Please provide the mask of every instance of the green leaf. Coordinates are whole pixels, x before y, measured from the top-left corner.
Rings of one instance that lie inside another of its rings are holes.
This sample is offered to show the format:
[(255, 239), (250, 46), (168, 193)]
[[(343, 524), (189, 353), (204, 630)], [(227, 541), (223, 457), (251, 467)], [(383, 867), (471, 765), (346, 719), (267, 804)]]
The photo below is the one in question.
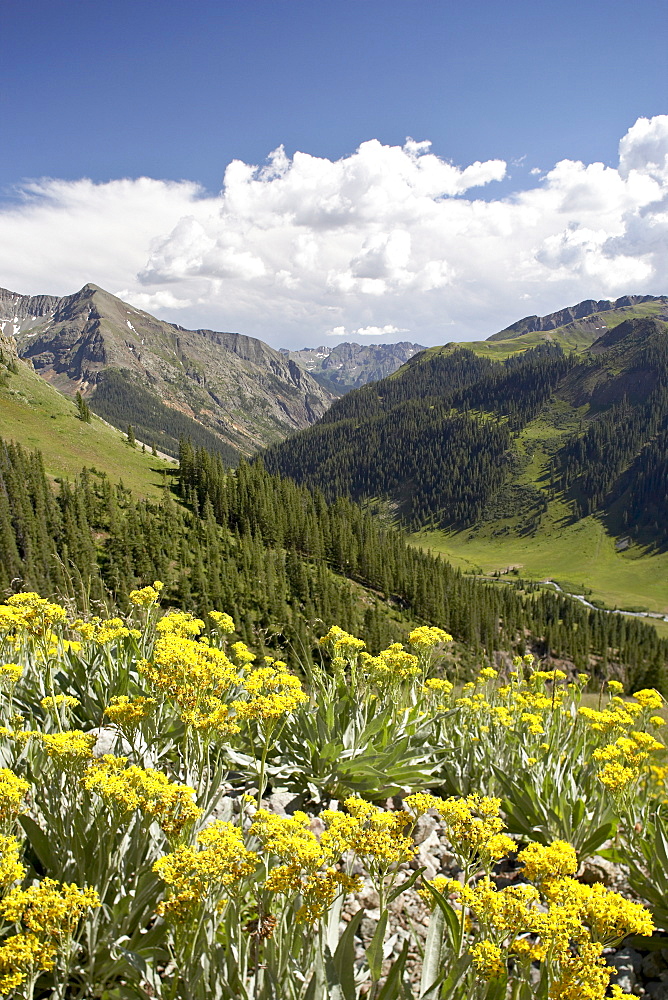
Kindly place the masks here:
[(436, 906), (430, 918), (425, 944), (420, 985), (420, 997), (426, 996), (438, 980), (441, 966), (441, 957), (445, 924), (445, 917), (444, 912), (440, 907)]
[(440, 910), (442, 911), (448, 932), (448, 938), (451, 948), (457, 953), (460, 949), (461, 927), (460, 917), (442, 894), (437, 890), (427, 881), (423, 879), (423, 884), (431, 894)]
[(364, 915), (365, 910), (361, 909), (355, 913), (342, 934), (332, 960), (343, 995), (346, 1000), (355, 1000), (356, 995), (354, 977), (354, 966), (355, 948), (354, 937)]
[(366, 956), (372, 978), (374, 982), (379, 980), (381, 974), (383, 957), (383, 948), (388, 918), (388, 912), (385, 908), (381, 915), (372, 939), (366, 951)]
[(38, 825), (33, 819), (24, 814), (19, 817), (20, 822), (27, 836), (31, 846), (40, 863), (48, 873), (54, 871), (57, 867), (53, 853), (51, 849), (49, 837)]
[(408, 940), (405, 940), (400, 954), (389, 972), (385, 983), (378, 996), (378, 1000), (397, 1000), (403, 990), (402, 987), (402, 976), (408, 953), (409, 944)]
[(447, 977), (443, 983), (442, 990), (442, 995), (448, 997), (462, 979), (468, 970), (471, 964), (471, 956), (468, 954), (464, 954), (456, 961)]
[(611, 839), (615, 832), (617, 826), (617, 822), (608, 822), (597, 828), (581, 845), (578, 853), (583, 856), (590, 856), (596, 852), (597, 848), (601, 846), (605, 841)]
[(387, 903), (390, 903), (406, 890), (410, 889), (425, 870), (424, 866), (415, 871), (410, 877), (409, 879), (394, 887), (388, 895), (387, 898)]

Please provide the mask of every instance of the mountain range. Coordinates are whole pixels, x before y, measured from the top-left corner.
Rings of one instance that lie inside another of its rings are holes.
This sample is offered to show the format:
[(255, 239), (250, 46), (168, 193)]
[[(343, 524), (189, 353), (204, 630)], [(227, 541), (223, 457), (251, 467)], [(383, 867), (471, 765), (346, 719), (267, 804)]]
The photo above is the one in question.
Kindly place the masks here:
[(373, 381), (377, 381), (391, 374), (412, 357), (425, 349), (421, 345), (405, 342), (386, 344), (361, 345), (347, 342), (332, 347), (322, 346), (294, 351), (280, 350), (304, 368), (322, 385), (337, 396)]
[(82, 290), (70, 296), (26, 296), (0, 289), (0, 333), (15, 340), (18, 353), (53, 387), (71, 396), (81, 391), (93, 411), (123, 430), (131, 423), (138, 438), (170, 454), (176, 454), (181, 436), (221, 454), (231, 463), (321, 417), (334, 398), (300, 366), (261, 341), (241, 334), (203, 330), (192, 331), (156, 318), (129, 305), (95, 285), (87, 284)]
[(534, 538), (551, 516), (563, 526), (595, 516), (610, 535), (663, 549), (668, 543), (668, 297), (628, 297), (612, 302), (587, 302), (544, 318), (530, 317), (480, 343), (453, 343), (421, 352), (390, 377), (355, 391), (336, 401), (317, 423), (269, 449), (264, 458), (268, 469), (320, 489), (329, 497), (346, 496), (372, 504), (413, 531), (432, 529), (453, 533), (507, 535), (519, 539)]

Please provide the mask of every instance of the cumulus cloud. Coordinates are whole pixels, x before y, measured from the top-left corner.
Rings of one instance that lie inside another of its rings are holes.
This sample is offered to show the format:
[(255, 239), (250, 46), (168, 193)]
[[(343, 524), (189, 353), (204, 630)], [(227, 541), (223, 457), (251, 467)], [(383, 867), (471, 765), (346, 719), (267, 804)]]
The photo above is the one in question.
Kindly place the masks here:
[(189, 181), (170, 182), (144, 178), (108, 182), (44, 180), (21, 186), (13, 200), (0, 207), (0, 283), (17, 291), (66, 293), (91, 280), (168, 320), (176, 311), (179, 324), (241, 330), (283, 346), (318, 342), (322, 335), (387, 337), (407, 333), (422, 344), (485, 336), (529, 312), (544, 313), (586, 298), (614, 297), (626, 293), (664, 293), (668, 237), (668, 115), (637, 120), (621, 139), (616, 167), (564, 159), (545, 172), (532, 170), (532, 187), (509, 196), (494, 198), (494, 183), (506, 177), (506, 164), (498, 158), (459, 167), (432, 152), (430, 142), (408, 139), (403, 146), (389, 146), (372, 139), (336, 162), (299, 151), (291, 157), (279, 146), (262, 167), (235, 160), (226, 167), (221, 193), (211, 196)]
[(406, 329), (399, 328), (391, 324), (387, 324), (382, 327), (374, 326), (362, 327), (348, 332), (344, 326), (335, 327), (326, 334), (329, 336), (335, 336), (343, 340), (349, 339), (352, 337), (372, 337), (397, 336), (395, 335), (406, 333)]

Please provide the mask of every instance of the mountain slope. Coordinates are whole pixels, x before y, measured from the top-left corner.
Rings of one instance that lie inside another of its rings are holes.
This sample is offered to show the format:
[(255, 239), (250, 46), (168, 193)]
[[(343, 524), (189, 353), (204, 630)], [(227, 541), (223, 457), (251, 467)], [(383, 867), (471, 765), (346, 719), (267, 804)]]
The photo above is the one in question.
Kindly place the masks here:
[[(507, 542), (500, 568), (518, 564), (508, 556), (514, 539), (531, 540), (547, 533), (554, 542), (568, 527), (592, 517), (626, 549), (625, 558), (668, 546), (668, 322), (636, 317), (614, 325), (577, 354), (565, 354), (558, 342), (546, 341), (497, 362), (455, 344), (440, 352), (429, 350), (411, 360), (393, 376), (341, 398), (315, 426), (268, 450), (264, 460), (269, 468), (322, 489), (327, 497), (343, 494), (370, 503), (414, 531), (439, 529), (449, 537), (458, 537), (457, 556), (466, 560), (466, 539), (495, 546), (502, 536)], [(550, 574), (549, 558), (544, 564), (543, 577)], [(484, 561), (477, 553), (472, 560), (478, 566)], [(445, 541), (441, 550), (452, 554)]]
[(49, 385), (27, 364), (8, 352), (16, 345), (9, 337), (0, 348), (0, 438), (17, 443), (28, 449), (39, 449), (44, 457), (44, 468), (50, 477), (72, 479), (80, 472), (82, 465), (88, 464), (105, 473), (113, 483), (123, 482), (137, 497), (160, 498), (164, 490), (165, 475), (173, 474), (174, 463), (142, 451), (141, 446), (131, 448), (125, 435), (93, 414), (89, 422), (80, 419), (75, 402)]
[(28, 297), (0, 290), (0, 328), (5, 336), (14, 336), (20, 357), (30, 361), (41, 376), (62, 392), (73, 395), (80, 390), (88, 400), (91, 408), (122, 429), (133, 423), (139, 436), (174, 454), (180, 437), (188, 436), (197, 444), (221, 451), (230, 462), (315, 421), (325, 410), (333, 397), (297, 365), (261, 341), (238, 334), (205, 330), (191, 331), (160, 320), (134, 308), (91, 283), (76, 294), (59, 298), (48, 296)]
[(323, 346), (295, 351), (281, 351), (308, 371), (321, 385), (339, 395), (364, 385), (372, 381), (377, 381), (391, 374), (412, 357), (425, 349), (421, 345), (404, 342), (390, 344), (361, 345), (354, 343), (341, 343), (332, 348)]

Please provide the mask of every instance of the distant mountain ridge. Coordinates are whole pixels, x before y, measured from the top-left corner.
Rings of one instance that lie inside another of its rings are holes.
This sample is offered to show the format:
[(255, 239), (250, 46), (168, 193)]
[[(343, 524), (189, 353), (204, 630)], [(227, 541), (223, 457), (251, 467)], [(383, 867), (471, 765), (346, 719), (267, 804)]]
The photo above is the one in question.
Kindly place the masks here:
[(648, 303), (663, 303), (668, 309), (668, 297), (647, 295), (632, 295), (621, 297), (615, 300), (585, 300), (575, 305), (541, 317), (536, 315), (526, 317), (486, 339), (490, 341), (507, 340), (533, 332), (547, 332), (567, 325), (576, 321), (594, 316), (599, 313), (622, 309)]
[(315, 421), (324, 412), (334, 397), (299, 366), (260, 340), (240, 334), (203, 330), (191, 331), (156, 318), (133, 307), (95, 285), (91, 284), (70, 296), (26, 296), (0, 289), (0, 335), (15, 340), (19, 356), (30, 362), (46, 381), (69, 396), (80, 390), (93, 410), (122, 429), (131, 423), (144, 440), (155, 441), (161, 449), (174, 454), (181, 436), (190, 437), (193, 442), (223, 453), (230, 462), (240, 454), (247, 454)]
[(332, 347), (322, 346), (294, 351), (280, 350), (285, 354), (302, 366), (323, 386), (339, 395), (373, 381), (377, 381), (393, 373), (403, 364), (418, 353), (426, 349), (421, 345), (407, 342), (361, 345), (354, 343), (345, 342)]

